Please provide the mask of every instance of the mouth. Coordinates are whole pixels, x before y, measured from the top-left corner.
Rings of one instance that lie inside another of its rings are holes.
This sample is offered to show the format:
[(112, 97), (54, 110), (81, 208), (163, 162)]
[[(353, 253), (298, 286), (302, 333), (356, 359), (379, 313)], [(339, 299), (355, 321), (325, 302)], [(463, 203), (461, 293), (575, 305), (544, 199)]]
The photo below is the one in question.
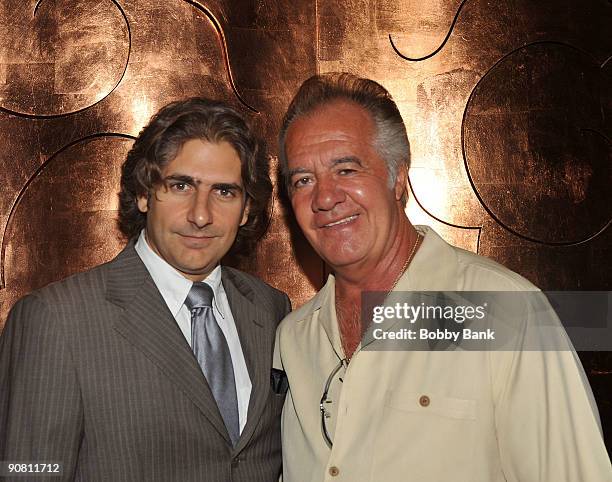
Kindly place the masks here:
[(192, 235), (180, 234), (180, 238), (182, 239), (184, 244), (189, 247), (198, 248), (206, 245), (216, 237), (214, 236)]
[(356, 214), (355, 214), (327, 224), (326, 224), (320, 227), (325, 228), (327, 228), (344, 225), (350, 223), (356, 219), (357, 219), (358, 215)]
[(187, 239), (200, 240), (212, 239), (214, 236), (191, 235), (181, 234), (180, 235), (180, 236)]

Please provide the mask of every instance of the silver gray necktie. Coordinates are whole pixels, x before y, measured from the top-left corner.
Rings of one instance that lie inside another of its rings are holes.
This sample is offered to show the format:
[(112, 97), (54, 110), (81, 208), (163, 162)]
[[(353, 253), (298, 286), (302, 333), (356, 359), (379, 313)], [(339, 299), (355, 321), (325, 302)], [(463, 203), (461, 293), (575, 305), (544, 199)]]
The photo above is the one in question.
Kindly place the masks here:
[(202, 282), (196, 282), (192, 287), (185, 301), (185, 305), (191, 310), (192, 330), (192, 349), (207, 380), (229, 434), (231, 440), (234, 446), (239, 438), (239, 420), (236, 387), (234, 373), (231, 356), (227, 342), (215, 318), (212, 307), (213, 291), (210, 286)]

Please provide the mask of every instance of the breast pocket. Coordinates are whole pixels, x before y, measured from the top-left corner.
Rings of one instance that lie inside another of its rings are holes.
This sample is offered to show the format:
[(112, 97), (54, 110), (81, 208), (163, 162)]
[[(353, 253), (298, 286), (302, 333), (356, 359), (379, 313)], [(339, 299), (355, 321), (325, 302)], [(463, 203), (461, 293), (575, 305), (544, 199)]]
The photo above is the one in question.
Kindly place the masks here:
[(424, 391), (420, 393), (413, 392), (389, 391), (386, 396), (385, 407), (402, 412), (411, 413), (417, 413), (423, 417), (436, 416), (450, 419), (465, 420), (476, 420), (476, 401), (471, 399), (464, 399), (445, 396), (435, 393)]
[(279, 394), (271, 390), (268, 398), (269, 402), (268, 403), (270, 408), (274, 415), (280, 417), (286, 398), (286, 393)]
[(373, 463), (374, 480), (399, 481), (408, 473), (418, 474), (417, 480), (421, 482), (436, 482), (448, 480), (468, 481), (471, 469), (477, 423), (477, 400), (453, 397), (425, 390), (421, 392), (409, 392), (389, 390), (385, 395), (381, 416), (376, 432), (376, 452)]

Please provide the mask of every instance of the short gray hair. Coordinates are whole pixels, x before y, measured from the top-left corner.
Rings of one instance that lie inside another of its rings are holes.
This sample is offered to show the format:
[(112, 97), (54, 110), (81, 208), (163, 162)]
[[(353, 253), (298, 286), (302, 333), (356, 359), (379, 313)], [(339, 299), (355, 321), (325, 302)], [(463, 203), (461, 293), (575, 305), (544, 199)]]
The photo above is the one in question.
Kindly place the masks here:
[[(410, 163), (410, 147), (404, 123), (398, 108), (390, 94), (383, 86), (372, 80), (361, 78), (349, 73), (335, 72), (312, 76), (303, 83), (290, 104), (284, 117), (279, 136), (279, 155), (281, 171), (287, 190), (290, 194), (290, 181), (288, 177), (288, 165), (285, 146), (287, 130), (295, 120), (314, 111), (318, 108), (335, 101), (346, 101), (354, 103), (363, 108), (370, 114), (375, 126), (375, 135), (373, 146), (386, 164), (389, 177), (390, 188), (394, 185), (400, 166), (405, 165), (407, 171)], [(406, 193), (403, 194), (402, 203), (406, 204)]]

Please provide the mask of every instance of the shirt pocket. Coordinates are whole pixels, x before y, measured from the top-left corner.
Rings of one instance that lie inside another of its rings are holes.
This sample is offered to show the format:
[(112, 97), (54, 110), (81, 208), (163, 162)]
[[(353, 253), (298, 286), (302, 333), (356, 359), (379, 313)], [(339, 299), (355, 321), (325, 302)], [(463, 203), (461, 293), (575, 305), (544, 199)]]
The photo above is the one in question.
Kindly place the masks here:
[(373, 453), (371, 480), (393, 482), (406, 480), (406, 474), (410, 474), (420, 482), (437, 482), (446, 481), (471, 482), (478, 479), (473, 477), (474, 442), (478, 427), (476, 400), (454, 397), (427, 390), (421, 392), (413, 391), (389, 390), (385, 393), (378, 421), (374, 428), (376, 433)]
[(393, 390), (389, 390), (386, 395), (385, 400), (385, 406), (403, 412), (409, 412), (418, 413), (425, 416), (429, 415), (433, 415), (451, 419), (468, 420), (476, 420), (476, 401), (472, 399), (464, 399), (444, 396), (434, 392), (425, 391), (421, 392), (406, 392)]

